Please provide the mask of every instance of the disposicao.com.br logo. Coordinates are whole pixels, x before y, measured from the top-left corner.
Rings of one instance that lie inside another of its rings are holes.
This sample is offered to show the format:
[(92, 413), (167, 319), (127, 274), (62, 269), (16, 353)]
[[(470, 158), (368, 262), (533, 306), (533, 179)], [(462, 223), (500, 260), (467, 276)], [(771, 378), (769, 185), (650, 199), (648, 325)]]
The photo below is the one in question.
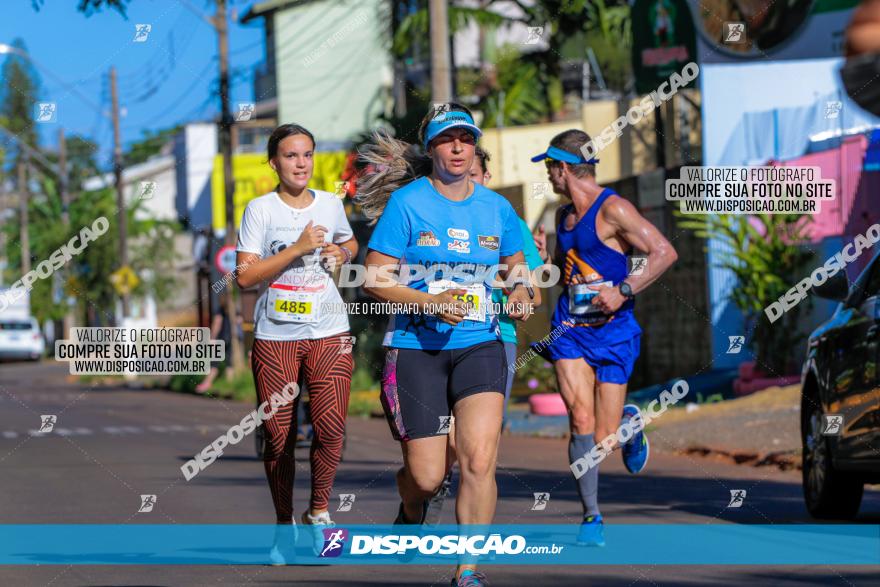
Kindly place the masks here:
[(348, 530), (339, 528), (330, 528), (328, 529), (323, 529), (324, 543), (319, 556), (323, 558), (340, 556), (343, 552), (345, 543), (348, 537)]
[(525, 538), (521, 535), (511, 535), (504, 537), (500, 533), (467, 535), (450, 534), (442, 535), (387, 535), (375, 536), (359, 534), (352, 536), (350, 555), (404, 555), (413, 550), (422, 555), (477, 555), (560, 554), (565, 546), (550, 545), (542, 546), (528, 546)]

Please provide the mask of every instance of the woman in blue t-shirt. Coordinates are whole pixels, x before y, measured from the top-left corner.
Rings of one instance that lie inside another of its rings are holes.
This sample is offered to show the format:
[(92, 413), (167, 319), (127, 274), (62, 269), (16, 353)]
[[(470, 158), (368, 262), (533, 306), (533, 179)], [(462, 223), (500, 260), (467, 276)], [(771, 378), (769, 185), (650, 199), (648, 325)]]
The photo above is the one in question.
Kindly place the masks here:
[[(427, 115), (418, 136), (430, 160), (417, 158), (405, 143), (381, 135), (365, 157), (378, 171), (359, 185), (368, 215), (379, 218), (368, 247), (366, 292), (381, 300), (406, 305), (414, 311), (395, 314), (383, 376), (382, 401), (393, 437), (401, 442), (404, 464), (397, 477), (401, 501), (396, 524), (422, 524), (427, 502), (440, 485), (447, 471), (447, 436), (453, 427), (461, 477), (456, 509), (458, 524), (491, 524), (497, 495), (495, 469), (503, 410), (507, 363), (500, 338), (497, 312), (491, 303), (491, 285), (496, 272), (510, 291), (506, 311), (511, 318), (525, 322), (533, 311), (534, 293), (525, 264), (521, 232), (515, 210), (504, 197), (470, 180), (476, 143), (481, 134), (468, 109), (457, 104), (445, 104)], [(484, 577), (470, 564), (460, 564), (453, 585), (483, 586)], [(384, 201), (390, 187), (430, 168), (430, 172), (396, 190)], [(399, 268), (400, 278), (390, 277), (381, 267)]]

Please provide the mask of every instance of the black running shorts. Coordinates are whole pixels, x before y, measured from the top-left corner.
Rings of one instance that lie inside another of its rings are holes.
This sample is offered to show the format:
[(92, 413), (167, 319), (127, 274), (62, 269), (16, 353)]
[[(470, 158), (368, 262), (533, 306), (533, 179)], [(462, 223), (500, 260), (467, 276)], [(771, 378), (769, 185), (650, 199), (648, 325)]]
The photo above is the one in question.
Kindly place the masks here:
[(503, 395), (507, 373), (507, 363), (503, 345), (500, 341), (490, 341), (461, 349), (439, 350), (389, 349), (386, 353), (386, 360), (382, 380), (381, 401), (394, 439), (404, 441), (449, 433), (449, 417), (456, 402), (470, 395), (485, 392), (496, 392)]

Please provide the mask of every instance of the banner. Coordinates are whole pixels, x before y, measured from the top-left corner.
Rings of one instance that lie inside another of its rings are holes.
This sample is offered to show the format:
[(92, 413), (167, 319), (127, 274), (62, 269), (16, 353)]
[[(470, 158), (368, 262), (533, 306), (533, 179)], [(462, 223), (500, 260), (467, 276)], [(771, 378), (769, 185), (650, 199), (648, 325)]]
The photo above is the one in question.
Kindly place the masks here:
[(687, 3), (683, 0), (636, 0), (631, 10), (633, 37), (632, 59), (637, 92), (643, 95), (655, 90), (659, 85), (667, 80), (671, 74), (679, 72), (685, 64), (696, 60), (696, 38), (693, 21)]
[(404, 564), (429, 565), (465, 563), (523, 565), (880, 565), (880, 526), (873, 524), (842, 525), (822, 524), (688, 524), (607, 525), (605, 529), (607, 544), (604, 548), (577, 545), (578, 525), (491, 525), (479, 526), (347, 525), (319, 528), (304, 526), (147, 524), (83, 525), (0, 525), (0, 565), (94, 565), (151, 564), (168, 565), (269, 564), (272, 549), (289, 564), (345, 564), (349, 565)]
[[(278, 183), (277, 176), (268, 163), (265, 154), (248, 153), (234, 155), (232, 165), (235, 184), (234, 198), (235, 222), (236, 227), (240, 225), (243, 212), (248, 202), (257, 197), (273, 191)], [(332, 192), (336, 192), (336, 182), (339, 181), (344, 168), (347, 154), (343, 151), (335, 152), (319, 152), (314, 154), (314, 163), (313, 176), (309, 183), (310, 188)], [(212, 200), (212, 226), (215, 231), (224, 231), (226, 222), (225, 205), (225, 192), (223, 178), (223, 160), (221, 155), (216, 155), (211, 178)]]

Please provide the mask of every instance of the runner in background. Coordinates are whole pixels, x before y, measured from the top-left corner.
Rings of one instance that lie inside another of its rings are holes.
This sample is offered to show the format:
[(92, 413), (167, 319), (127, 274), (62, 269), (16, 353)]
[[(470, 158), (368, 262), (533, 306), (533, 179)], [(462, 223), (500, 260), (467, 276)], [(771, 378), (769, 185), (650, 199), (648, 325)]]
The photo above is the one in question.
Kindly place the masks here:
[[(313, 170), (314, 136), (298, 124), (279, 125), (268, 139), (268, 160), (280, 181), (275, 191), (250, 201), (244, 213), (238, 237), (237, 282), (243, 289), (261, 284), (255, 311), (255, 339), (251, 360), (259, 402), (266, 401), (290, 383), (299, 382), (301, 373), (310, 393), (310, 410), (314, 432), (310, 455), (312, 482), (309, 508), (301, 514), (303, 523), (311, 526), (315, 548), (323, 546), (322, 529), (333, 526), (328, 510), (329, 497), (342, 450), (353, 363), (352, 354), (343, 352), (350, 331), (347, 314), (327, 311), (331, 307), (341, 307), (342, 299), (331, 276), (332, 266), (350, 262), (359, 250), (342, 203), (334, 194), (307, 188)], [(288, 562), (295, 538), (292, 489), (294, 477), (295, 421), (298, 399), (280, 408), (274, 417), (265, 422), (267, 438), (264, 463), (279, 526), (271, 556), (274, 565)]]
[[(515, 374), (511, 367), (516, 363), (517, 351), (517, 343), (516, 322), (502, 312), (499, 316), (500, 332), (508, 367), (505, 389), (505, 399), (502, 431), (506, 424), (508, 406)], [(449, 436), (447, 473), (439, 489), (429, 501), (425, 517), (425, 524), (434, 525), (438, 523), (445, 500), (452, 493), (453, 469), (456, 460), (453, 430)], [(533, 271), (544, 265), (528, 226), (524, 220), (518, 218), (524, 245), (523, 250), (529, 270)], [(487, 165), (490, 158), (490, 154), (478, 145), (475, 149), (475, 160), (470, 172), (470, 180), (483, 186), (492, 178)], [(501, 288), (494, 288), (492, 292), (492, 302), (502, 306), (507, 303), (507, 296)], [(540, 290), (536, 288), (535, 303), (541, 304)]]
[[(595, 178), (596, 159), (585, 160), (581, 150), (591, 138), (581, 130), (569, 130), (554, 136), (547, 151), (531, 159), (535, 162), (544, 161), (554, 192), (572, 201), (558, 209), (556, 217), (557, 246), (554, 262), (562, 270), (563, 288), (552, 319), (553, 330), (562, 333), (538, 353), (553, 361), (560, 391), (570, 416), (571, 436), (569, 447), (570, 463), (574, 464), (604, 439), (616, 434), (621, 422), (642, 417), (638, 407), (632, 404), (624, 406), (627, 384), (639, 352), (641, 330), (633, 314), (634, 296), (659, 278), (678, 258), (673, 246), (633, 205), (610, 189), (599, 186)], [(578, 538), (579, 542), (593, 546), (604, 546), (604, 525), (598, 506), (598, 466), (586, 469), (572, 468), (585, 512)], [(647, 463), (649, 447), (645, 432), (637, 432), (622, 448), (623, 463), (631, 473), (639, 473)], [(647, 265), (640, 275), (628, 275), (627, 256), (634, 248), (647, 253)]]
[[(212, 316), (211, 325), (211, 339), (222, 340), (225, 346), (225, 353), (224, 357), (230, 357), (231, 334), (232, 330), (226, 312), (226, 306), (229, 294), (224, 291), (218, 298), (218, 304)], [(195, 388), (196, 393), (200, 394), (204, 394), (208, 392), (219, 374), (219, 369), (221, 365), (228, 365), (228, 359), (217, 361), (212, 361), (210, 371), (203, 381), (198, 384)]]
[[(456, 505), (458, 524), (491, 524), (497, 497), (495, 469), (503, 412), (507, 365), (498, 331), (498, 318), (487, 311), (491, 286), (486, 285), (492, 265), (502, 264), (509, 268), (499, 272), (501, 278), (510, 282), (509, 313), (512, 318), (525, 321), (533, 310), (534, 293), (522, 253), (522, 238), (515, 211), (505, 198), (469, 180), (476, 142), (481, 134), (467, 108), (453, 103), (426, 115), (418, 136), (430, 159), (430, 174), (413, 177), (416, 167), (424, 173), (429, 168), (424, 158), (413, 157), (411, 146), (379, 134), (362, 154), (377, 167), (377, 172), (359, 184), (361, 206), (370, 219), (379, 219), (370, 241), (366, 269), (397, 267), (404, 258), (408, 265), (429, 268), (428, 273), (402, 283), (379, 272), (375, 282), (368, 281), (365, 290), (380, 300), (420, 306), (421, 312), (396, 315), (383, 375), (382, 401), (393, 437), (400, 442), (405, 466), (397, 474), (401, 502), (395, 524), (421, 524), (424, 520), (427, 501), (435, 494), (447, 471), (447, 445), (453, 415), (456, 453), (461, 464), (461, 485)], [(488, 585), (469, 560), (459, 565), (451, 584), (466, 587)]]

